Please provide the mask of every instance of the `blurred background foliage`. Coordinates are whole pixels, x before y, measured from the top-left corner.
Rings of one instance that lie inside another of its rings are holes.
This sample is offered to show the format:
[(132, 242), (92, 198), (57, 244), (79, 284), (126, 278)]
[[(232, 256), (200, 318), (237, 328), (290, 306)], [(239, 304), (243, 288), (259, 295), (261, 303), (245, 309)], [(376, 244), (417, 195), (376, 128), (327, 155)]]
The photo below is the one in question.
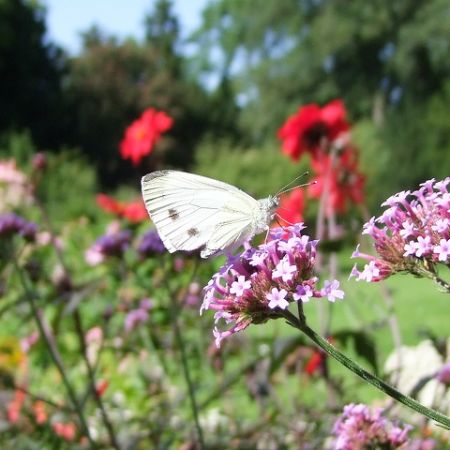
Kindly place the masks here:
[[(45, 9), (39, 1), (0, 0), (0, 141), (2, 153), (17, 153), (20, 146), (66, 154), (68, 147), (77, 153), (78, 172), (58, 175), (70, 186), (76, 176), (86, 177), (85, 186), (97, 183), (99, 188), (113, 188), (120, 182), (135, 186), (141, 173), (161, 167), (179, 167), (207, 174), (233, 182), (260, 195), (267, 195), (302, 171), (279, 155), (276, 129), (301, 105), (311, 102), (322, 104), (339, 97), (344, 100), (354, 126), (355, 138), (360, 147), (363, 167), (368, 176), (369, 208), (373, 210), (387, 194), (414, 186), (427, 178), (448, 176), (450, 164), (450, 7), (447, 0), (352, 1), (270, 0), (211, 0), (203, 11), (201, 26), (185, 41), (181, 40), (179, 23), (170, 0), (157, 0), (143, 19), (145, 38), (141, 41), (132, 38), (122, 41), (93, 26), (84, 32), (81, 53), (71, 57), (46, 37)], [(148, 106), (164, 110), (174, 118), (176, 125), (139, 169), (120, 159), (117, 148), (126, 127)]]

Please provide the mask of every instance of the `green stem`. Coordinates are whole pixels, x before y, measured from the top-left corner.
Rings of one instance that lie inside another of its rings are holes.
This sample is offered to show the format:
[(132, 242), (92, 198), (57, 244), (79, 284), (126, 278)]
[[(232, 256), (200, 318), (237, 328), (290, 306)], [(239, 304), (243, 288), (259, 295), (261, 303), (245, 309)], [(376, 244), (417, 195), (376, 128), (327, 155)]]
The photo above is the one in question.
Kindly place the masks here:
[(191, 379), (190, 374), (187, 358), (185, 347), (178, 322), (177, 317), (173, 317), (173, 324), (176, 341), (180, 351), (181, 357), (181, 361), (183, 369), (184, 376), (188, 387), (188, 390), (196, 428), (198, 436), (199, 444), (201, 450), (205, 448), (202, 429), (199, 421), (198, 406), (196, 400), (194, 386)]
[(438, 276), (437, 275), (433, 275), (432, 278), (433, 281), (445, 291), (448, 293), (450, 293), (450, 284)]
[(81, 315), (77, 308), (73, 313), (75, 327), (79, 342), (81, 354), (85, 363), (89, 380), (90, 388), (93, 397), (100, 411), (101, 417), (108, 434), (111, 445), (114, 449), (119, 450), (121, 449), (116, 437), (115, 432), (104, 405), (101, 397), (97, 391), (95, 377), (95, 371), (89, 359), (86, 346), (85, 337)]
[[(171, 302), (170, 314), (176, 342), (180, 352), (183, 374), (187, 384), (190, 401), (196, 429), (197, 432), (200, 450), (203, 450), (207, 447), (205, 447), (202, 429), (199, 420), (199, 408), (196, 399), (194, 386), (191, 378), (186, 351), (178, 319), (178, 314), (180, 306), (175, 296), (170, 287), (166, 277), (165, 276), (166, 289), (167, 287)], [(197, 270), (198, 265), (196, 262), (191, 280), (194, 278)]]
[(56, 345), (49, 331), (44, 323), (42, 313), (38, 308), (36, 303), (34, 294), (29, 286), (25, 277), (17, 262), (14, 259), (14, 264), (22, 285), (26, 297), (30, 305), (32, 313), (38, 327), (41, 338), (46, 345), (49, 351), (49, 353), (57, 369), (61, 376), (63, 382), (80, 422), (81, 427), (90, 444), (92, 449), (96, 449), (97, 447), (90, 434), (88, 426), (81, 406), (78, 400), (75, 392), (68, 378), (60, 355)]
[(347, 357), (325, 339), (319, 335), (307, 325), (302, 311), (300, 315), (300, 319), (296, 317), (289, 311), (285, 311), (283, 315), (287, 320), (289, 324), (298, 329), (304, 333), (325, 352), (361, 378), (368, 382), (378, 389), (396, 400), (428, 418), (437, 422), (447, 429), (450, 429), (450, 417), (447, 416), (425, 406), (408, 396), (403, 394), (376, 376), (367, 371), (358, 364)]

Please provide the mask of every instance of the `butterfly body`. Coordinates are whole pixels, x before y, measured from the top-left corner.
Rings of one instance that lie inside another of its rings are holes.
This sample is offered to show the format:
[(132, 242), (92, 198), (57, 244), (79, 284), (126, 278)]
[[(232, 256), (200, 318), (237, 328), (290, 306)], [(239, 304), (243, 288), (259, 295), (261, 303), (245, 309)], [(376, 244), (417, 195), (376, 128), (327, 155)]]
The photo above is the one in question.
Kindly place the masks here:
[(141, 179), (142, 193), (147, 210), (166, 248), (171, 252), (179, 250), (191, 251), (202, 247), (201, 256), (204, 258), (232, 251), (257, 234), (267, 230), (278, 205), (278, 197), (270, 197), (261, 200), (257, 200), (234, 186), (209, 178), (179, 171), (166, 170), (149, 173)]

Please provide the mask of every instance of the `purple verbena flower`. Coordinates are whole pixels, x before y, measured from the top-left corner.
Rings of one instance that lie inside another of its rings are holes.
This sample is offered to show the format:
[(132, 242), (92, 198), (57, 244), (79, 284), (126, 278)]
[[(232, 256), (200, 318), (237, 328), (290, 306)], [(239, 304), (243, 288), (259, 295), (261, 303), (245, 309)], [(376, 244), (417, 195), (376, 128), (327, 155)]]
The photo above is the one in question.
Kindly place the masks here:
[(416, 438), (407, 443), (409, 444), (405, 450), (435, 450), (437, 444), (436, 440), (429, 438), (422, 439), (420, 438)]
[(149, 314), (147, 309), (142, 308), (138, 308), (128, 312), (125, 318), (124, 324), (125, 332), (129, 332), (136, 328), (137, 326), (146, 322), (149, 318)]
[(165, 247), (156, 230), (151, 229), (144, 234), (141, 239), (137, 247), (137, 251), (141, 257), (145, 258), (156, 254), (160, 254), (165, 252)]
[(335, 280), (330, 281), (325, 279), (324, 286), (321, 291), (322, 295), (327, 297), (330, 302), (335, 302), (337, 298), (338, 299), (343, 299), (344, 297), (344, 291), (338, 289), (340, 285), (339, 281)]
[(86, 262), (90, 265), (96, 265), (101, 263), (108, 257), (121, 257), (130, 244), (131, 234), (129, 230), (123, 230), (110, 233), (100, 237), (95, 242), (85, 253)]
[(349, 404), (344, 407), (343, 414), (338, 418), (333, 427), (333, 433), (336, 437), (332, 449), (335, 450), (360, 450), (375, 449), (394, 450), (402, 448), (407, 441), (407, 435), (410, 429), (410, 426), (400, 427), (381, 415), (383, 414), (381, 409), (369, 409), (369, 407), (363, 404)]
[(287, 292), (284, 288), (279, 290), (278, 289), (274, 287), (270, 292), (266, 294), (266, 298), (269, 300), (268, 307), (272, 309), (278, 308), (282, 309), (286, 309), (289, 305), (289, 302), (286, 300)]
[(450, 386), (450, 362), (448, 362), (440, 369), (436, 376), (436, 379), (442, 383), (448, 386)]
[(442, 181), (429, 180), (421, 185), (419, 189), (413, 192), (405, 191), (396, 194), (385, 201), (382, 205), (389, 207), (379, 218), (373, 218), (364, 225), (362, 234), (367, 234), (372, 237), (377, 257), (355, 251), (353, 257), (363, 258), (368, 262), (363, 271), (353, 268), (351, 276), (355, 276), (357, 280), (364, 280), (370, 282), (382, 280), (395, 273), (405, 271), (421, 276), (436, 272), (433, 266), (438, 263), (450, 264), (450, 193), (446, 190), (450, 182), (450, 177)]
[[(212, 278), (204, 289), (204, 299), (200, 311), (215, 310), (215, 324), (214, 334), (218, 347), (224, 338), (244, 329), (252, 323), (256, 324), (263, 323), (270, 319), (283, 317), (283, 311), (290, 303), (300, 301), (305, 304), (312, 298), (328, 297), (331, 302), (345, 294), (339, 289), (339, 281), (326, 281), (323, 289), (318, 288), (318, 278), (314, 275), (317, 241), (310, 240), (308, 236), (301, 236), (302, 226), (292, 226), (283, 229), (277, 228), (270, 232), (271, 240), (254, 248), (249, 247), (239, 255), (231, 256)], [(229, 325), (226, 330), (218, 329), (217, 324), (222, 321)]]
[(29, 241), (34, 241), (37, 231), (37, 225), (31, 222), (29, 222), (22, 217), (16, 214), (12, 213), (6, 213), (0, 215), (0, 238), (9, 238), (14, 235), (19, 235)]

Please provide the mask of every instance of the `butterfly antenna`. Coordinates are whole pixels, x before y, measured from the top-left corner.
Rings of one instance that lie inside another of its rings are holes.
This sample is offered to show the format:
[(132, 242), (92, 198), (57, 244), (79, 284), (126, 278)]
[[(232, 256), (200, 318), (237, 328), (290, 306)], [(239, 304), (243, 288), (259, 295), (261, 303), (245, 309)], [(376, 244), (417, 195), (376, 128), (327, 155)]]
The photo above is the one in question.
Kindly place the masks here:
[(301, 187), (304, 187), (317, 184), (317, 181), (314, 181), (306, 183), (299, 185), (297, 185), (291, 188), (283, 190), (276, 195), (280, 195), (294, 190)]
[(310, 174), (309, 173), (308, 171), (305, 171), (305, 172), (295, 178), (277, 192), (276, 196), (280, 196), (280, 195), (293, 190), (297, 188), (307, 186), (311, 184), (316, 184), (316, 182), (300, 184), (288, 189), (286, 189), (298, 180)]

